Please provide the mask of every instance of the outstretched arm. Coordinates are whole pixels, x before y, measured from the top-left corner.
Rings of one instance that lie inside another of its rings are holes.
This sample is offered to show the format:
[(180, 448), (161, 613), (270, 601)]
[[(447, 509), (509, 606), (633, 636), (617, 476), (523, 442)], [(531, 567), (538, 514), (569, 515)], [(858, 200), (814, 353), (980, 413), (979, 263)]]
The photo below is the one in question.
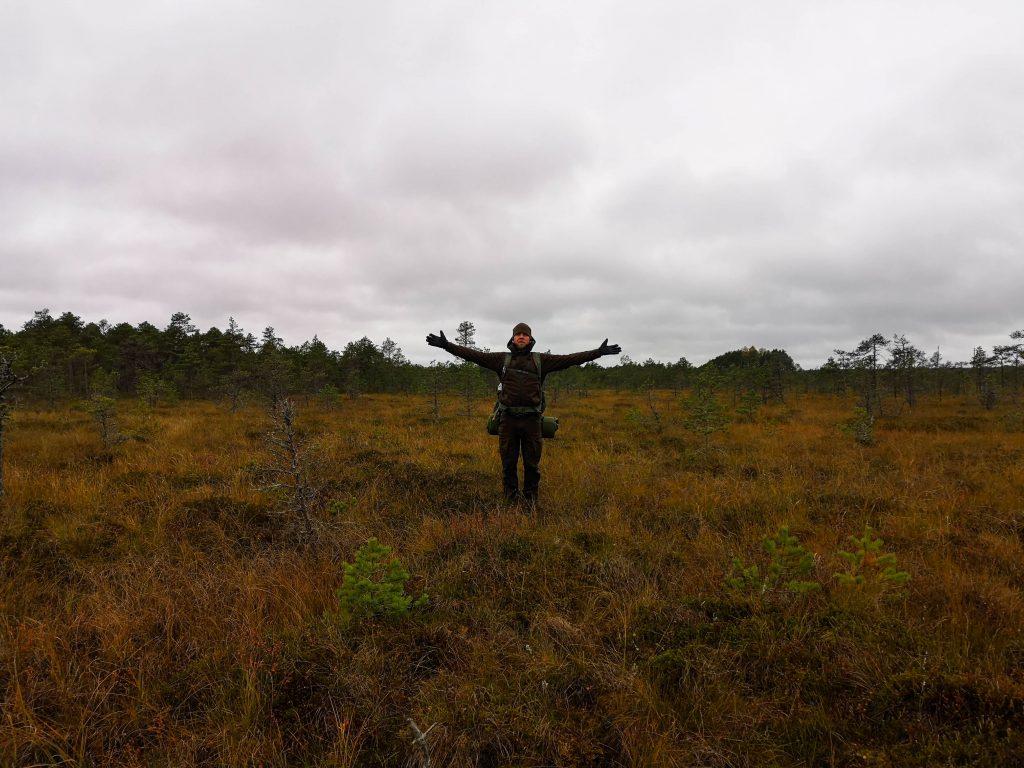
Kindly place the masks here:
[(500, 375), (504, 360), (504, 353), (486, 352), (454, 344), (448, 341), (442, 329), (440, 335), (428, 334), (426, 340), (429, 345), (443, 349), (449, 353), (493, 371)]
[(599, 347), (593, 350), (563, 355), (553, 354), (542, 354), (542, 361), (543, 375), (586, 363), (605, 355), (619, 354), (621, 350), (620, 345), (609, 345), (606, 338)]

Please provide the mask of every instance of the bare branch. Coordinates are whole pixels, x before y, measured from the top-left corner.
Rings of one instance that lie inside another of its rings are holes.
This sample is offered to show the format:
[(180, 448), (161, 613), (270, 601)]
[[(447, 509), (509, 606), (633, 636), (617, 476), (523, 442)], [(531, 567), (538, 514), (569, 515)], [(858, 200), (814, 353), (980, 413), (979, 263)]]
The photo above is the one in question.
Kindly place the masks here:
[(430, 726), (426, 732), (421, 731), (415, 722), (410, 718), (406, 719), (415, 734), (415, 738), (413, 740), (413, 744), (421, 749), (423, 757), (422, 768), (430, 768), (431, 762), (427, 737), (431, 730), (435, 727), (436, 723)]

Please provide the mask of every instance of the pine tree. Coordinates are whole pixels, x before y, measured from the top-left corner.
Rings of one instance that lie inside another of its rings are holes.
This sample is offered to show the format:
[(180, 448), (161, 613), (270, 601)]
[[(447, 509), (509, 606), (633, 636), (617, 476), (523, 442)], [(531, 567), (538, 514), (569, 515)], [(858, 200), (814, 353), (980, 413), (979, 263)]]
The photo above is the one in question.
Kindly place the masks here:
[(256, 357), (258, 378), (262, 392), (267, 399), (271, 409), (275, 409), (288, 392), (291, 378), (291, 368), (285, 356), (283, 340), (276, 336), (275, 330), (271, 325), (264, 329)]
[[(1000, 380), (1003, 390), (1009, 392), (1012, 399), (1016, 403), (1020, 384), (1019, 367), (1024, 359), (1024, 345), (1017, 343), (1016, 344), (998, 345), (994, 347), (994, 356), (997, 360), (1000, 372)], [(1014, 331), (1009, 335), (1012, 340), (1024, 339), (1024, 331)], [(1008, 368), (1012, 373), (1012, 381), (1008, 386), (1005, 381), (1005, 373)]]
[[(461, 365), (465, 403), (465, 413), (467, 417), (472, 416), (472, 396), (475, 370), (475, 366), (471, 363), (466, 362)], [(455, 342), (464, 347), (476, 348), (475, 336), (476, 330), (473, 323), (467, 320), (458, 325)]]
[(1013, 354), (1014, 386), (1014, 396), (1015, 402), (1020, 390), (1021, 384), (1021, 379), (1019, 374), (1020, 368), (1024, 362), (1024, 330), (1017, 330), (1010, 333), (1010, 338), (1018, 343), (1012, 345)]
[(246, 334), (233, 317), (229, 317), (228, 326), (221, 339), (221, 358), (219, 376), (219, 385), (223, 395), (227, 398), (231, 413), (237, 412), (245, 389), (251, 377), (246, 367), (247, 348), (253, 337)]
[(878, 385), (879, 357), (881, 353), (891, 342), (879, 333), (875, 333), (861, 342), (855, 351), (857, 358), (857, 366), (865, 371), (865, 380), (863, 393), (864, 407), (872, 417), (882, 414), (882, 406)]
[(203, 362), (198, 342), (198, 329), (192, 323), (190, 316), (183, 312), (175, 312), (165, 332), (170, 357), (167, 374), (178, 387), (181, 394), (185, 397), (192, 398), (195, 394), (195, 383), (198, 371)]
[(971, 366), (975, 374), (976, 391), (979, 401), (986, 410), (994, 409), (997, 399), (994, 382), (992, 380), (990, 367), (995, 358), (988, 356), (983, 347), (975, 347), (971, 362)]
[(903, 391), (907, 404), (913, 409), (917, 399), (916, 378), (915, 374), (916, 370), (924, 365), (925, 361), (924, 353), (919, 350), (910, 343), (903, 334), (894, 334), (891, 343), (890, 357), (888, 365), (893, 372), (893, 378), (894, 390), (899, 389)]

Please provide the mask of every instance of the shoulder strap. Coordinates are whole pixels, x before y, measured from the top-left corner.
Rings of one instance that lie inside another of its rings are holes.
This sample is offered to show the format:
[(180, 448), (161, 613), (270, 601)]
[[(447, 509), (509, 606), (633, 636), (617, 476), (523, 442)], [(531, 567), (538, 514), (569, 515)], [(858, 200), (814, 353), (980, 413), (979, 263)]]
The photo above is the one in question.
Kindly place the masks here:
[(542, 379), (541, 374), (542, 369), (541, 364), (541, 354), (537, 352), (533, 352), (532, 354), (537, 372), (538, 377)]
[(503, 366), (502, 369), (502, 378), (504, 378), (504, 375), (511, 361), (512, 356), (511, 353), (505, 353)]

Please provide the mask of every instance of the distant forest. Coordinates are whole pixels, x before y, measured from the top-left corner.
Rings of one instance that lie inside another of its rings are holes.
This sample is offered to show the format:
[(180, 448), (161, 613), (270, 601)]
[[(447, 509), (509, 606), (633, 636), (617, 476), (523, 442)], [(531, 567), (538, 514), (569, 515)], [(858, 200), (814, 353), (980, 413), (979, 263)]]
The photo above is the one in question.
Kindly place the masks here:
[[(411, 363), (389, 337), (378, 344), (366, 337), (350, 342), (340, 351), (330, 349), (316, 337), (297, 346), (286, 346), (270, 326), (257, 337), (230, 319), (225, 330), (214, 327), (202, 333), (184, 312), (175, 313), (163, 329), (144, 321), (138, 325), (86, 322), (69, 311), (56, 317), (42, 308), (16, 332), (0, 327), (0, 353), (23, 379), (19, 385), (20, 397), (52, 403), (97, 394), (139, 396), (152, 400), (191, 399), (224, 399), (234, 406), (253, 397), (273, 401), (284, 395), (358, 396), (362, 393), (457, 393), (477, 396), (494, 390), (494, 374), (453, 358), (428, 366)], [(552, 375), (547, 387), (584, 392), (591, 388), (638, 389), (682, 389), (702, 384), (737, 397), (746, 392), (757, 392), (765, 402), (785, 399), (787, 392), (858, 393), (869, 410), (879, 409), (884, 397), (896, 398), (913, 406), (920, 394), (974, 395), (985, 407), (992, 407), (1004, 397), (1017, 400), (1022, 384), (1020, 369), (1024, 359), (1024, 330), (1009, 333), (1009, 343), (992, 349), (976, 348), (970, 361), (945, 361), (938, 351), (927, 356), (904, 336), (873, 334), (851, 351), (837, 350), (820, 369), (801, 369), (784, 350), (748, 348), (729, 351), (696, 368), (683, 357), (670, 364), (649, 359), (639, 364), (624, 354), (613, 367), (590, 364)], [(475, 327), (468, 320), (459, 326), (455, 342), (475, 347)]]

